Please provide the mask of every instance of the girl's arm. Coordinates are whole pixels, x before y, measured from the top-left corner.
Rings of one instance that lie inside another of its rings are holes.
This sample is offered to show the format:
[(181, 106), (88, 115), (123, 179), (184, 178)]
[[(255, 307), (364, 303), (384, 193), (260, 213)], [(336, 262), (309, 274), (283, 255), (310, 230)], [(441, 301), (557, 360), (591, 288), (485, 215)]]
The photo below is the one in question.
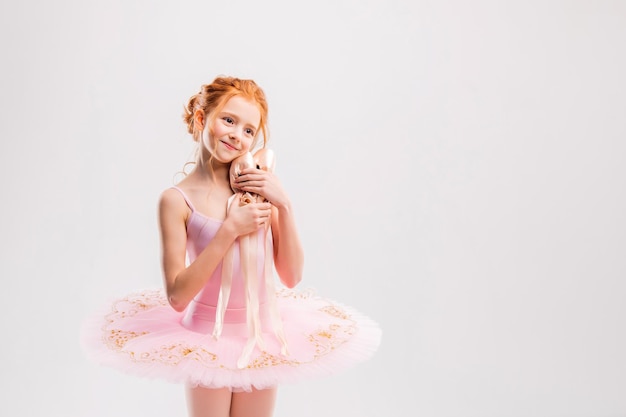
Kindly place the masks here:
[(274, 243), (274, 262), (276, 270), (283, 284), (289, 288), (293, 288), (301, 281), (303, 268), (304, 258), (302, 247), (296, 226), (291, 205), (289, 201), (278, 206), (274, 205), (272, 212), (272, 235)]
[(270, 211), (270, 206), (266, 203), (252, 204), (240, 207), (234, 204), (215, 236), (191, 264), (186, 267), (186, 246), (187, 242), (186, 221), (190, 210), (178, 192), (170, 188), (162, 193), (159, 203), (159, 220), (162, 249), (162, 265), (167, 295), (170, 305), (177, 311), (182, 311), (196, 294), (201, 290), (209, 279), (227, 251), (238, 236), (256, 230), (267, 221)]

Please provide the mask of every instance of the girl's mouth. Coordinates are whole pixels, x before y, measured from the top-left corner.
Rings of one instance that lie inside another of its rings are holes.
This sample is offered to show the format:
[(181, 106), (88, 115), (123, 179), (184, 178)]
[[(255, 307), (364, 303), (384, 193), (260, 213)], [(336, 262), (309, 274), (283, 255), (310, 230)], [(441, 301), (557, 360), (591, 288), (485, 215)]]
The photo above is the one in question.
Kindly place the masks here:
[(224, 141), (221, 141), (228, 149), (233, 150), (239, 150), (236, 148)]

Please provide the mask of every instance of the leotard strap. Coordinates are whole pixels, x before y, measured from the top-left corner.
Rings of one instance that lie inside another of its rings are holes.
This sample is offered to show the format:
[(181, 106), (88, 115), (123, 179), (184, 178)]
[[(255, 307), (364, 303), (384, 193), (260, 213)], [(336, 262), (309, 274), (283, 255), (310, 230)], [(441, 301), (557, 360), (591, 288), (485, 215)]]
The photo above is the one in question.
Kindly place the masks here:
[(196, 211), (195, 208), (188, 197), (180, 188), (176, 186), (172, 186), (171, 188), (176, 190), (180, 193), (191, 210), (194, 212)]

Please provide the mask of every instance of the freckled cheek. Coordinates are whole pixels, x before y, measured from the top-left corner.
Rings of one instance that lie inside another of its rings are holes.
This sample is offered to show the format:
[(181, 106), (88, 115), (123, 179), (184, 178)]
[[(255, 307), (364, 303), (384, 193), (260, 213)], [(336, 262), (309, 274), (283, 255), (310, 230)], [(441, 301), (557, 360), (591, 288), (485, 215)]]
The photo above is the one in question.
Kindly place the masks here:
[(244, 143), (245, 143), (245, 146), (246, 150), (249, 150), (254, 142), (254, 140), (252, 139), (246, 139)]

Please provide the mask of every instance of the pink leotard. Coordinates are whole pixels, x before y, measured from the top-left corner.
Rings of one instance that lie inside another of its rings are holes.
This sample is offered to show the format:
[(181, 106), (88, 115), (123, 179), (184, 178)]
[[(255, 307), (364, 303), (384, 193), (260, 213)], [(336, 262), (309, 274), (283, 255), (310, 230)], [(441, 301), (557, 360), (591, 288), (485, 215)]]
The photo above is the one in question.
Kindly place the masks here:
[[(215, 321), (216, 309), (221, 284), (222, 262), (220, 262), (205, 286), (194, 298), (187, 308), (181, 324), (191, 330), (206, 333), (211, 331)], [(189, 262), (193, 262), (201, 252), (215, 236), (223, 221), (209, 217), (198, 212), (184, 192), (177, 187), (172, 187), (180, 192), (192, 212), (187, 221), (187, 247)], [(234, 250), (233, 275), (231, 292), (224, 319), (224, 323), (246, 323), (246, 313), (245, 290), (240, 259), (239, 244), (236, 240)], [(263, 228), (258, 230), (257, 247), (257, 262), (258, 276), (261, 281), (259, 287), (259, 297), (261, 317), (264, 318), (267, 314), (265, 303), (267, 298), (263, 278), (265, 251), (264, 240), (265, 236)]]

